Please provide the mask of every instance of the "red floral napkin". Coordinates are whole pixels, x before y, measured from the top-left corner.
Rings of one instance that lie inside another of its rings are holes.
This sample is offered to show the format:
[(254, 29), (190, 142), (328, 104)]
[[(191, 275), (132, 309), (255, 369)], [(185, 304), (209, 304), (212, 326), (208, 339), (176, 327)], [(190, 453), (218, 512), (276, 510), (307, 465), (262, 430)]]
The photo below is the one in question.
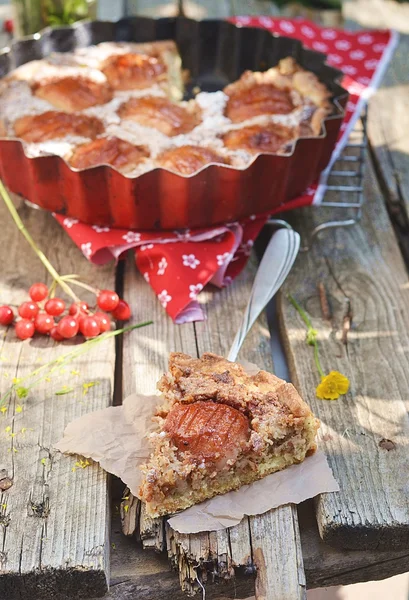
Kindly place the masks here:
[[(220, 287), (229, 283), (244, 267), (255, 239), (266, 221), (268, 215), (254, 215), (245, 221), (208, 229), (167, 233), (141, 232), (86, 225), (72, 219), (56, 215), (55, 217), (88, 259), (96, 264), (103, 264), (119, 256), (128, 249), (135, 248), (136, 265), (152, 288), (165, 309), (176, 323), (180, 323), (203, 319), (203, 313), (195, 298), (209, 281)], [(329, 28), (321, 28), (309, 21), (244, 16), (231, 19), (239, 25), (262, 27), (274, 32), (299, 39), (308, 47), (327, 54), (329, 63), (345, 73), (342, 84), (350, 93), (346, 114), (330, 163), (318, 182), (307, 190), (304, 194), (286, 205), (286, 210), (321, 202), (326, 188), (326, 183), (330, 169), (342, 150), (365, 102), (378, 86), (396, 46), (398, 36), (395, 32), (380, 30), (354, 32)]]

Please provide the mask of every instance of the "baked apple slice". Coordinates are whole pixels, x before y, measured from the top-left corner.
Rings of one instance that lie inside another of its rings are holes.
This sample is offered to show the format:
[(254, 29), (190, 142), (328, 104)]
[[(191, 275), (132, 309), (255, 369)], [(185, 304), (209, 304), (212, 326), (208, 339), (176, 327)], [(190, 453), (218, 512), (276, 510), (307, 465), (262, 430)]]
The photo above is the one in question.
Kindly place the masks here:
[(222, 136), (224, 144), (229, 150), (245, 150), (250, 153), (276, 153), (285, 149), (286, 145), (297, 137), (294, 129), (290, 128), (278, 123), (270, 123), (267, 125), (253, 125), (230, 131)]
[(264, 72), (258, 72), (246, 71), (239, 80), (227, 86), (223, 91), (228, 97), (225, 114), (234, 124), (260, 115), (285, 114), (291, 113), (295, 108), (303, 106), (312, 106), (329, 110), (329, 99), (331, 95), (330, 91), (322, 84), (314, 73), (307, 71), (300, 67), (291, 56), (281, 60), (278, 65)]
[(173, 136), (186, 133), (190, 131), (200, 123), (200, 119), (198, 111), (194, 106), (190, 109), (172, 102), (166, 98), (158, 96), (146, 96), (138, 98), (132, 98), (119, 107), (118, 113), (121, 118), (134, 121), (144, 126), (154, 128), (160, 131), (165, 135), (169, 136)]
[(149, 150), (143, 146), (136, 146), (116, 137), (103, 137), (88, 143), (80, 145), (75, 149), (68, 161), (70, 165), (78, 169), (82, 169), (105, 164), (109, 164), (121, 171), (126, 172), (131, 170), (137, 166), (149, 156)]
[(125, 53), (113, 55), (106, 59), (101, 69), (113, 89), (121, 90), (144, 89), (167, 79), (167, 70), (166, 66), (159, 57), (151, 56), (144, 54)]
[(98, 118), (79, 114), (69, 114), (57, 111), (47, 111), (47, 112), (35, 115), (28, 115), (18, 118), (13, 125), (16, 136), (30, 143), (40, 143), (48, 140), (62, 138), (69, 136), (78, 136), (92, 139), (103, 133), (104, 127), (102, 123)]
[(69, 77), (56, 78), (39, 82), (33, 83), (33, 93), (38, 97), (48, 102), (57, 108), (66, 112), (75, 112), (83, 110), (96, 105), (104, 104), (110, 101), (113, 96), (112, 89), (105, 83), (96, 81), (89, 78), (82, 77), (68, 76)]
[(212, 149), (204, 147), (191, 145), (176, 147), (163, 151), (157, 158), (157, 164), (166, 169), (185, 175), (189, 175), (197, 171), (206, 165), (211, 163), (224, 164), (228, 164), (227, 160)]

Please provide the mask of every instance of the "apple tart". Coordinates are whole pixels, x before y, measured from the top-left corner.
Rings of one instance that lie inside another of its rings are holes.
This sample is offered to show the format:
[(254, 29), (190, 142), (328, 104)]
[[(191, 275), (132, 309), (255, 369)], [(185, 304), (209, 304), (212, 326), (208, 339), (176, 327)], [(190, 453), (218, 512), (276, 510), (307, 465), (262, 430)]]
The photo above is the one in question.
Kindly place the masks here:
[(250, 376), (242, 366), (210, 353), (205, 353), (199, 360), (181, 353), (173, 353), (170, 357), (168, 371), (157, 385), (163, 396), (163, 402), (156, 413), (157, 431), (150, 435), (153, 448), (150, 460), (142, 467), (143, 479), (139, 492), (140, 497), (146, 504), (148, 514), (153, 517), (170, 514), (220, 494), (237, 489), (293, 464), (301, 462), (316, 449), (315, 439), (319, 423), (293, 386), (265, 371)]
[(240, 79), (216, 93), (200, 92), (193, 100), (181, 101), (183, 91), (181, 60), (174, 41), (160, 41), (144, 44), (106, 42), (92, 47), (77, 49), (74, 53), (53, 54), (47, 58), (22, 65), (2, 80), (0, 88), (0, 135), (24, 140), (26, 155), (35, 156), (58, 153), (74, 168), (81, 169), (107, 163), (130, 178), (159, 167), (189, 178), (208, 164), (217, 164), (227, 168), (246, 169), (260, 153), (291, 154), (297, 139), (322, 135), (322, 121), (331, 110), (330, 93), (314, 74), (302, 68), (290, 56), (264, 72), (245, 72)]

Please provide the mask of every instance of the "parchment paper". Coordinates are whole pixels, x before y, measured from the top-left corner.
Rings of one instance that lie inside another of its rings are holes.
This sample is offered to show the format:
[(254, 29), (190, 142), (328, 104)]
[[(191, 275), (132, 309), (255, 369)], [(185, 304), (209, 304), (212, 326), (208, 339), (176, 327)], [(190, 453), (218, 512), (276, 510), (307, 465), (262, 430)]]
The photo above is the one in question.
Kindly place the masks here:
[[(147, 434), (155, 429), (151, 418), (160, 400), (160, 396), (146, 396), (133, 394), (126, 399), (122, 406), (111, 407), (87, 414), (70, 423), (65, 430), (63, 439), (54, 446), (62, 452), (69, 454), (78, 454), (98, 462), (106, 471), (119, 477), (127, 485), (134, 496), (138, 496), (138, 490), (142, 476), (139, 467), (149, 457), (151, 450)], [(278, 506), (290, 503), (298, 503), (321, 493), (339, 491), (338, 485), (334, 478), (323, 453), (319, 451), (299, 465), (294, 465), (254, 483), (194, 506), (170, 518), (169, 523), (173, 528), (181, 533), (193, 533), (223, 529), (238, 524), (245, 515), (260, 514)]]

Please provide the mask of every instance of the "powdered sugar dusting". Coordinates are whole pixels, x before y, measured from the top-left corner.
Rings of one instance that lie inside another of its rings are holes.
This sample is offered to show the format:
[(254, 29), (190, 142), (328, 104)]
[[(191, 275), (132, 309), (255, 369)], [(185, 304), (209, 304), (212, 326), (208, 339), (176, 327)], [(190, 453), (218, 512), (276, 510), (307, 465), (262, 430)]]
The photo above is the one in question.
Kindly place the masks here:
[(48, 155), (57, 155), (65, 159), (72, 151), (75, 146), (88, 142), (90, 139), (79, 136), (67, 136), (61, 139), (50, 140), (40, 143), (26, 143), (25, 148), (26, 154), (31, 157), (34, 157)]
[(28, 83), (24, 81), (10, 81), (8, 86), (5, 86), (3, 92), (0, 96), (0, 117), (4, 120), (8, 135), (14, 135), (14, 131), (12, 124), (15, 120), (23, 116), (28, 115), (40, 114), (50, 110), (56, 110), (51, 104), (37, 97), (32, 95), (31, 89)]
[[(298, 127), (303, 120), (311, 117), (311, 108), (303, 104), (301, 97), (295, 91), (292, 98), (295, 108), (290, 114), (263, 116), (258, 116), (239, 123), (233, 123), (225, 114), (228, 97), (223, 91), (198, 93), (195, 99), (181, 104), (187, 108), (198, 108), (200, 112), (200, 123), (189, 133), (172, 137), (168, 137), (156, 129), (144, 126), (129, 119), (121, 119), (118, 114), (119, 107), (130, 98), (146, 96), (167, 96), (161, 85), (155, 84), (148, 88), (126, 91), (115, 91), (113, 99), (106, 104), (94, 106), (82, 111), (82, 114), (98, 118), (102, 121), (105, 131), (103, 135), (114, 136), (134, 145), (144, 145), (150, 150), (150, 158), (143, 161), (131, 170), (127, 169), (125, 176), (134, 177), (156, 167), (155, 161), (159, 154), (170, 147), (193, 145), (211, 148), (228, 161), (231, 167), (245, 169), (255, 159), (255, 155), (244, 150), (229, 150), (224, 145), (222, 136), (228, 132), (252, 125), (267, 125), (271, 123), (278, 123), (290, 127)], [(51, 104), (33, 95), (30, 84), (56, 77), (75, 76), (87, 77), (100, 83), (106, 83), (106, 77), (99, 69), (104, 61), (111, 55), (140, 51), (140, 44), (106, 42), (95, 46), (77, 49), (74, 53), (54, 53), (45, 60), (36, 60), (21, 66), (3, 81), (6, 85), (0, 86), (0, 117), (4, 122), (8, 135), (14, 136), (13, 122), (21, 116), (38, 114), (51, 110), (58, 110)], [(75, 146), (91, 140), (75, 136), (67, 136), (61, 139), (56, 139), (36, 144), (24, 144), (26, 154), (31, 157), (53, 154), (69, 159)], [(286, 151), (291, 150), (291, 143)]]
[(83, 77), (102, 84), (107, 82), (106, 76), (100, 70), (83, 65), (77, 64), (54, 64), (48, 60), (44, 60), (32, 61), (22, 65), (13, 71), (12, 77), (19, 80), (34, 82), (43, 81), (49, 79), (69, 77)]

